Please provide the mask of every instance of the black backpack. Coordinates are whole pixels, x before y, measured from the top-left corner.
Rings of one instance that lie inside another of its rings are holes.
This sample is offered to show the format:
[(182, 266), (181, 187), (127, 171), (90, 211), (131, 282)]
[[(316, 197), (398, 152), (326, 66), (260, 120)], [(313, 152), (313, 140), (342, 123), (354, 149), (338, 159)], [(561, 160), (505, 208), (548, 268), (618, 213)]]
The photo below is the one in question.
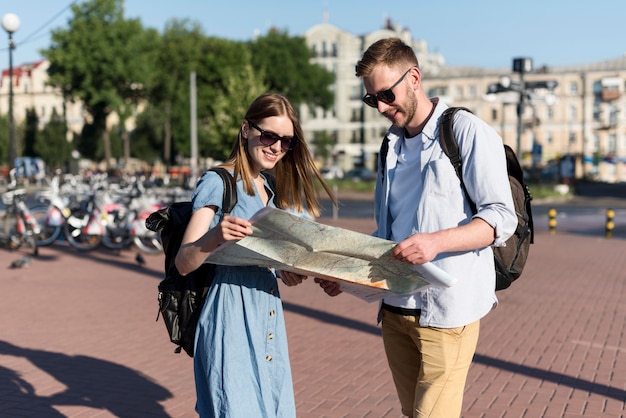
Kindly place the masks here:
[[(494, 258), (496, 274), (496, 291), (508, 288), (512, 282), (520, 277), (526, 262), (530, 248), (530, 244), (534, 242), (534, 229), (531, 205), (532, 196), (525, 182), (522, 168), (513, 150), (506, 144), (504, 145), (507, 164), (507, 171), (518, 223), (515, 233), (506, 242), (506, 247), (494, 247)], [(469, 196), (465, 187), (462, 176), (462, 163), (453, 130), (453, 121), (455, 113), (461, 109), (471, 113), (469, 109), (461, 107), (450, 107), (445, 110), (439, 121), (439, 141), (443, 150), (450, 160), (461, 183), (461, 186), (471, 205), (473, 213), (477, 212), (476, 206)], [(381, 146), (380, 155), (384, 174), (384, 168), (389, 142), (387, 136)]]
[[(158, 294), (159, 312), (156, 317), (158, 322), (159, 314), (163, 317), (171, 342), (177, 345), (175, 352), (179, 354), (182, 348), (191, 358), (194, 353), (194, 343), (196, 328), (201, 310), (209, 287), (215, 274), (215, 265), (206, 263), (202, 264), (198, 269), (185, 276), (180, 275), (175, 266), (175, 258), (181, 244), (183, 236), (192, 214), (192, 202), (187, 201), (173, 203), (168, 207), (152, 213), (146, 220), (146, 227), (152, 231), (159, 232), (165, 255), (165, 278), (158, 284)], [(211, 171), (217, 172), (222, 178), (224, 185), (224, 192), (222, 205), (223, 213), (227, 214), (231, 211), (237, 202), (236, 184), (231, 174), (223, 168), (212, 168)]]

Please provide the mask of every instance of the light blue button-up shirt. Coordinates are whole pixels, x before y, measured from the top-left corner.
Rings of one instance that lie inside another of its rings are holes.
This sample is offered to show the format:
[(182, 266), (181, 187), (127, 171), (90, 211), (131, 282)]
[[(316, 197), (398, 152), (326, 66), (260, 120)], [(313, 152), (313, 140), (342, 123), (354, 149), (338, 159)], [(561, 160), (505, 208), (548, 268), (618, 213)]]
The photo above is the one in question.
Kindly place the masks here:
[[(435, 99), (436, 107), (422, 131), (423, 153), (419, 164), (420, 170), (415, 172), (417, 186), (421, 184), (415, 208), (415, 221), (411, 230), (406, 232), (406, 236), (419, 232), (432, 232), (455, 227), (469, 222), (473, 216), (479, 217), (494, 228), (495, 234), (494, 246), (502, 246), (515, 230), (517, 221), (508, 178), (503, 143), (498, 134), (488, 125), (473, 114), (463, 111), (456, 113), (453, 126), (462, 162), (462, 173), (467, 192), (476, 205), (478, 213), (473, 215), (470, 203), (465, 196), (453, 166), (439, 144), (438, 120), (447, 106)], [(397, 306), (412, 307), (411, 298), (417, 298), (421, 309), (420, 325), (425, 326), (451, 328), (466, 325), (480, 319), (496, 306), (497, 300), (495, 293), (495, 269), (491, 246), (466, 252), (440, 254), (431, 262), (459, 280), (450, 288), (434, 286), (405, 297), (397, 297), (385, 302)], [(391, 225), (390, 198), (401, 145), (404, 138), (404, 131), (391, 127), (388, 133), (389, 144), (384, 175), (379, 168), (375, 194), (375, 213), (378, 228), (373, 235), (389, 240), (392, 236)]]

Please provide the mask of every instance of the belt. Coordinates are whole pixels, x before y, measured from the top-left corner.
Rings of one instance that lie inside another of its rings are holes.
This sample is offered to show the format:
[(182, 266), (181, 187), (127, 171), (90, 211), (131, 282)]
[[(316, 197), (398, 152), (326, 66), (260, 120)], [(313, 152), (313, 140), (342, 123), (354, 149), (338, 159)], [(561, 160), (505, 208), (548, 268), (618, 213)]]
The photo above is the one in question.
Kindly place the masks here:
[(382, 303), (382, 309), (384, 309), (395, 314), (401, 315), (404, 316), (414, 316), (419, 317), (421, 314), (421, 309), (413, 309), (393, 306), (385, 303)]

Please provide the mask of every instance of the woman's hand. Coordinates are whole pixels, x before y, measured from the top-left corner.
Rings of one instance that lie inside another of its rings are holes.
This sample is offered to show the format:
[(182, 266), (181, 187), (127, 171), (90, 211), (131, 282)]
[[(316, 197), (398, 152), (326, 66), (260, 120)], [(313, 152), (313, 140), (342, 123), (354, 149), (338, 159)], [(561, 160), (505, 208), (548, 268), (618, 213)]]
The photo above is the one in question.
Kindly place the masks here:
[(228, 215), (226, 215), (216, 227), (217, 232), (222, 242), (240, 240), (253, 233), (252, 227), (250, 222), (244, 219)]
[(333, 297), (338, 295), (343, 292), (341, 291), (339, 283), (333, 281), (317, 278), (315, 278), (314, 281), (319, 284), (326, 294)]
[(277, 272), (277, 277), (281, 278), (284, 284), (288, 286), (293, 286), (297, 285), (301, 283), (308, 278), (308, 276), (302, 275), (295, 273), (281, 270)]

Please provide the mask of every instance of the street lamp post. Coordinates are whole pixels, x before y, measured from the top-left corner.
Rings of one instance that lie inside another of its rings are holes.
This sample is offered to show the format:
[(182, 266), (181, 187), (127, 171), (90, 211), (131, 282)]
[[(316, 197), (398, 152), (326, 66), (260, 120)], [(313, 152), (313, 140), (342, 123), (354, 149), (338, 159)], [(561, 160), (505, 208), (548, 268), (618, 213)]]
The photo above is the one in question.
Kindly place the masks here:
[(8, 33), (9, 39), (9, 168), (14, 168), (16, 155), (15, 134), (15, 130), (13, 112), (13, 71), (12, 52), (15, 47), (12, 37), (12, 34), (19, 29), (20, 23), (18, 16), (12, 13), (8, 13), (3, 16), (1, 24), (4, 30)]
[(523, 116), (525, 104), (526, 89), (524, 79), (524, 74), (532, 71), (532, 58), (515, 58), (513, 61), (513, 72), (520, 73), (519, 92), (519, 100), (517, 112), (518, 117), (517, 134), (517, 146), (516, 153), (518, 158), (522, 158), (521, 151), (521, 145), (523, 130)]

